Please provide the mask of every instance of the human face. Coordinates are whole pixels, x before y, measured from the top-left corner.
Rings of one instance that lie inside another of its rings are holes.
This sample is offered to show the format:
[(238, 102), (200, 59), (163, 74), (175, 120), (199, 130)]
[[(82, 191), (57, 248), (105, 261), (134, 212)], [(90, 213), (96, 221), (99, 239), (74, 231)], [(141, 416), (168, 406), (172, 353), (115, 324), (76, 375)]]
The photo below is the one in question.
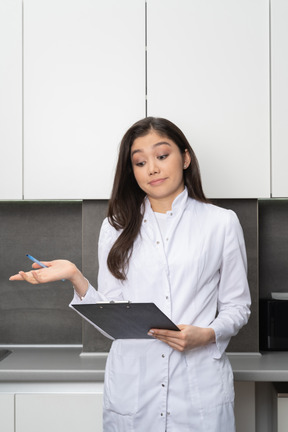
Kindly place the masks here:
[(131, 158), (134, 175), (139, 186), (147, 195), (154, 211), (164, 213), (172, 208), (172, 204), (174, 200), (184, 189), (183, 169), (187, 168), (190, 163), (190, 156), (187, 150), (182, 154), (178, 146), (169, 138), (160, 135), (154, 131), (150, 131), (147, 135), (135, 139), (131, 147)]

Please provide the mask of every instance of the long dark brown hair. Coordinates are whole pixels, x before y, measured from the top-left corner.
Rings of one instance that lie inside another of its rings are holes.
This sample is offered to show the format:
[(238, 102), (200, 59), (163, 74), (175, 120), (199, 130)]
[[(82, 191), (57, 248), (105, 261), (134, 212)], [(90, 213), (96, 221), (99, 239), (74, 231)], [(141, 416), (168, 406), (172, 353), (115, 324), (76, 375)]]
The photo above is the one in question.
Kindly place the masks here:
[(203, 192), (198, 161), (194, 152), (182, 131), (174, 124), (168, 120), (163, 118), (147, 117), (137, 122), (129, 128), (121, 141), (118, 160), (111, 197), (108, 209), (108, 218), (111, 225), (117, 230), (123, 230), (113, 245), (108, 256), (107, 263), (110, 272), (118, 279), (125, 280), (130, 257), (131, 257), (134, 242), (140, 230), (143, 216), (141, 212), (141, 208), (145, 195), (143, 191), (138, 185), (134, 176), (131, 160), (131, 146), (136, 138), (145, 136), (152, 131), (156, 132), (161, 136), (171, 139), (179, 148), (181, 153), (184, 154), (187, 148), (191, 158), (191, 162), (188, 168), (183, 171), (184, 181), (190, 197), (202, 202), (208, 202)]

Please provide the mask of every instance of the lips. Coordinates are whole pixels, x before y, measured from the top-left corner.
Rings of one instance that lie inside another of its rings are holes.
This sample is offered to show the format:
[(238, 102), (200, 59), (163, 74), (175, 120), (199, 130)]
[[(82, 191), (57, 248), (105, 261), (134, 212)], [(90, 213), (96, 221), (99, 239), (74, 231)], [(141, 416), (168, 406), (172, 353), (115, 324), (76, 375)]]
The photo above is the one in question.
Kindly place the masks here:
[(151, 186), (157, 186), (162, 184), (166, 179), (167, 178), (159, 178), (161, 179), (156, 179), (149, 182), (148, 184)]

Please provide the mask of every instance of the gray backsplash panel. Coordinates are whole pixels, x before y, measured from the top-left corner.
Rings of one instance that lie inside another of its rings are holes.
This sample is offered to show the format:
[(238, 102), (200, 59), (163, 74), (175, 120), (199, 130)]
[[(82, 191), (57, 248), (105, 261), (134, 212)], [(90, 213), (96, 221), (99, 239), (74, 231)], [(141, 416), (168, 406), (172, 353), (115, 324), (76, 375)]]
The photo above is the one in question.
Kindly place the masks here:
[(273, 199), (269, 200), (259, 200), (259, 282), (260, 298), (271, 298), (271, 292), (288, 292), (288, 199)]
[[(98, 262), (98, 241), (100, 229), (103, 221), (107, 213), (108, 201), (104, 200), (99, 200), (95, 201), (83, 201), (82, 220), (83, 218), (83, 259), (82, 263), (83, 273), (94, 287), (97, 288)], [(98, 332), (94, 327), (85, 321), (83, 321), (83, 352), (108, 352), (111, 345), (111, 341)]]
[[(98, 240), (101, 224), (106, 215), (108, 203), (105, 199), (96, 201), (70, 202), (0, 202), (0, 344), (77, 344), (83, 342), (83, 352), (108, 352), (112, 343), (68, 307), (74, 292), (69, 282), (58, 282), (42, 285), (31, 285), (25, 282), (9, 282), (9, 276), (21, 270), (31, 269), (31, 263), (25, 256), (27, 252), (41, 260), (51, 260), (57, 258), (69, 259), (78, 266), (93, 285), (97, 288), (98, 261)], [(250, 321), (231, 342), (228, 351), (258, 352), (258, 271), (257, 200), (213, 200), (218, 205), (233, 209), (237, 214), (243, 227), (247, 249), (249, 272), (248, 276), (253, 303)]]
[(9, 276), (21, 270), (29, 270), (32, 264), (25, 255), (29, 253), (40, 260), (52, 260), (58, 258), (72, 260), (81, 270), (82, 246), (82, 202), (27, 202), (0, 202), (0, 344), (77, 344), (82, 342), (81, 318), (67, 306), (72, 298), (73, 290), (69, 282), (58, 282), (41, 285), (31, 285), (26, 282), (9, 282)]

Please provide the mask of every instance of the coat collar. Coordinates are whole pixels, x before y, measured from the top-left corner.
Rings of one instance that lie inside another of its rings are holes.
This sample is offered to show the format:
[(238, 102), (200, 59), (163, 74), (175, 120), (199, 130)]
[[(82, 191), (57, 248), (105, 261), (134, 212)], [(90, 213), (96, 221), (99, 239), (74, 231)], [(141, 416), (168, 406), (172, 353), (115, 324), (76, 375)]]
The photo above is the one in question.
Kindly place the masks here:
[[(177, 215), (180, 213), (182, 213), (186, 206), (188, 199), (188, 193), (186, 185), (184, 189), (184, 190), (175, 198), (172, 204), (172, 209), (167, 212), (166, 214), (173, 216), (173, 215)], [(150, 216), (154, 213), (152, 209), (151, 205), (147, 196), (146, 196), (144, 200), (143, 207), (142, 206), (144, 217), (150, 215)]]

